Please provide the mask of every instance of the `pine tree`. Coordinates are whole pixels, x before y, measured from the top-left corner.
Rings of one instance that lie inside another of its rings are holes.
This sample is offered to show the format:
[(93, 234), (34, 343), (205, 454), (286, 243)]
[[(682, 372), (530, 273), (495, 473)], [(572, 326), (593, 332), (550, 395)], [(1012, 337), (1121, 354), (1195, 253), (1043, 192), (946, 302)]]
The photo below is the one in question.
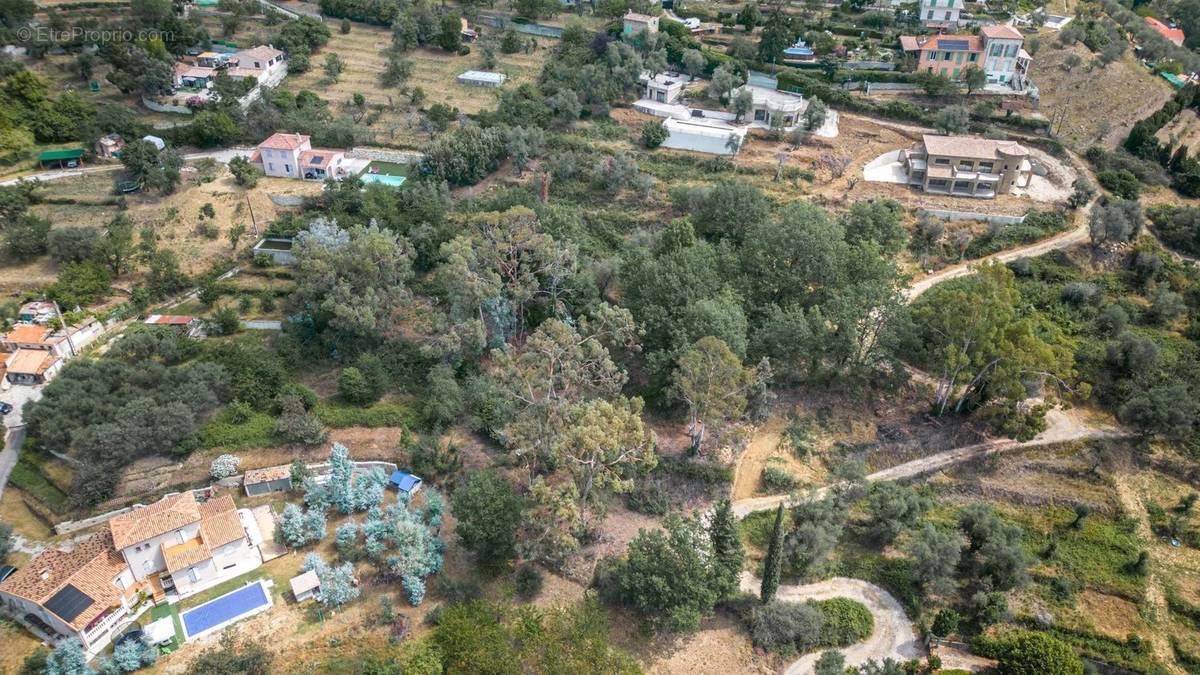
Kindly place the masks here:
[(763, 604), (767, 604), (774, 598), (780, 582), (783, 558), (783, 543), (784, 537), (783, 524), (784, 509), (782, 503), (777, 510), (772, 536), (764, 566), (764, 571), (761, 589), (761, 599)]
[(744, 562), (744, 549), (740, 538), (736, 520), (729, 500), (723, 500), (717, 506), (709, 528), (709, 534), (714, 554), (714, 583), (718, 591), (719, 597), (723, 599), (731, 596), (738, 590), (739, 578)]

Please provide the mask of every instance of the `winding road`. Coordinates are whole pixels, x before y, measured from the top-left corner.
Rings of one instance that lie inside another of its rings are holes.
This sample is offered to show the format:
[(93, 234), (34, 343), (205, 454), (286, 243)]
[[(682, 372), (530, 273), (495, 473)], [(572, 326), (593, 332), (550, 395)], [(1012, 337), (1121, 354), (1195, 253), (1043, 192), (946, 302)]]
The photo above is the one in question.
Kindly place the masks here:
[[(842, 597), (862, 603), (872, 614), (874, 621), (873, 631), (867, 639), (838, 650), (843, 654), (847, 666), (858, 666), (869, 660), (893, 659), (902, 662), (921, 657), (924, 651), (917, 632), (899, 602), (883, 588), (859, 579), (836, 577), (814, 583), (802, 585), (781, 585), (777, 592), (777, 599), (792, 602), (804, 602), (810, 600), (825, 600)], [(819, 651), (803, 655), (786, 668), (785, 675), (807, 675), (813, 672), (814, 666), (820, 655)], [(762, 581), (749, 573), (743, 573), (740, 586), (742, 591), (757, 594)]]

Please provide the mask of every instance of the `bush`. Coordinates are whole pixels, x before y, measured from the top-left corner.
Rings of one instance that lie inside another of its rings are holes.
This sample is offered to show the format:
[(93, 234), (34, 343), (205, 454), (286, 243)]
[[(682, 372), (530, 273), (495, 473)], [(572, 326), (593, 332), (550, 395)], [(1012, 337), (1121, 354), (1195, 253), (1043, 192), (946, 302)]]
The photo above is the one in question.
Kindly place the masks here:
[(935, 636), (942, 637), (946, 637), (957, 632), (961, 618), (958, 612), (951, 608), (943, 608), (936, 614), (930, 630)]
[(530, 600), (536, 597), (540, 592), (544, 583), (544, 575), (536, 565), (529, 563), (524, 563), (517, 570), (515, 578), (515, 587), (518, 597), (524, 600)]
[(222, 454), (212, 461), (210, 468), (210, 475), (215, 479), (220, 480), (235, 475), (240, 464), (240, 458), (234, 455), (228, 454)]
[(994, 651), (995, 657), (999, 664), (999, 671), (1005, 675), (1083, 675), (1083, 663), (1068, 644), (1044, 632), (1024, 630), (1017, 630), (1006, 634), (998, 639)]
[(791, 474), (785, 470), (774, 466), (769, 466), (763, 469), (760, 479), (760, 485), (764, 491), (774, 493), (791, 491), (797, 487), (798, 483), (797, 479)]
[(1122, 169), (1102, 171), (1096, 175), (1100, 185), (1122, 199), (1136, 199), (1140, 196), (1141, 184), (1137, 177), (1130, 171)]
[(847, 598), (840, 597), (815, 603), (824, 619), (820, 642), (824, 646), (846, 646), (863, 640), (871, 634), (874, 626), (872, 613), (861, 603)]
[(774, 601), (765, 605), (760, 605), (753, 608), (748, 619), (748, 626), (752, 641), (757, 647), (786, 656), (810, 651), (818, 646), (824, 623), (821, 611), (811, 604), (807, 604), (779, 601)]
[(648, 149), (653, 149), (658, 147), (669, 138), (669, 133), (665, 126), (662, 122), (651, 121), (646, 123), (642, 128), (641, 135), (641, 139), (644, 146)]

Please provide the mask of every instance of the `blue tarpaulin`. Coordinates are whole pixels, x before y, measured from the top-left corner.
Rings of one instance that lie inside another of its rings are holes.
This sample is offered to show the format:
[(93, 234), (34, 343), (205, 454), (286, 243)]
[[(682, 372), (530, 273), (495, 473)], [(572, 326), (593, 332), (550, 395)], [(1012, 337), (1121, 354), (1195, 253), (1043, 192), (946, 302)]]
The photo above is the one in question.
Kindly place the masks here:
[(392, 486), (401, 491), (410, 494), (415, 493), (419, 488), (422, 482), (420, 478), (410, 473), (400, 470), (396, 470), (391, 476), (389, 481)]

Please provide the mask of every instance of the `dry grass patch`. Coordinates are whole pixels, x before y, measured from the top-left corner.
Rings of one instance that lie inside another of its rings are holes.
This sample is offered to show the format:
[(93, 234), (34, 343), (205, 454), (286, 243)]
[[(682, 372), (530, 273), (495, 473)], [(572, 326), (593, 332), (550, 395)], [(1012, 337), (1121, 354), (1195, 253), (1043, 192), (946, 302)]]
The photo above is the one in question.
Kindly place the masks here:
[[(1067, 120), (1057, 132), (1067, 144), (1081, 152), (1093, 143), (1100, 142), (1112, 149), (1124, 138), (1134, 123), (1156, 111), (1173, 95), (1174, 90), (1163, 79), (1156, 77), (1138, 62), (1131, 52), (1127, 52), (1122, 59), (1107, 66), (1089, 69), (1088, 63), (1094, 57), (1090, 51), (1080, 43), (1066, 48), (1059, 47), (1056, 32), (1045, 30), (1040, 33), (1042, 46), (1036, 57), (1032, 77), (1041, 94), (1040, 110), (1047, 117), (1054, 118), (1065, 107)], [(1078, 54), (1085, 63), (1068, 73), (1064, 65), (1069, 54)], [(1108, 124), (1108, 132), (1101, 137), (1104, 123)]]
[(19, 489), (9, 486), (0, 497), (0, 521), (13, 526), (14, 533), (32, 540), (44, 541), (54, 535), (50, 526), (26, 506)]
[[(290, 77), (284, 84), (291, 90), (309, 89), (337, 107), (351, 101), (355, 93), (361, 93), (376, 110), (364, 119), (362, 125), (374, 138), (374, 143), (406, 147), (421, 147), (429, 138), (418, 129), (419, 116), (408, 104), (408, 98), (397, 89), (381, 87), (378, 78), (386, 67), (391, 40), (390, 31), (384, 28), (355, 23), (350, 34), (342, 35), (335, 28), (329, 44), (313, 56), (311, 71)], [(471, 55), (460, 56), (438, 49), (422, 48), (403, 55), (413, 63), (414, 71), (406, 87), (423, 89), (427, 98), (423, 106), (441, 103), (457, 108), (464, 113), (471, 114), (495, 108), (501, 90), (466, 86), (456, 83), (456, 77), (464, 71), (481, 67), (481, 44), (473, 43)], [(497, 50), (497, 70), (510, 76), (503, 88), (512, 88), (522, 83), (535, 81), (555, 44), (551, 39), (539, 38), (537, 48), (530, 53), (502, 54)], [(336, 53), (343, 62), (344, 70), (336, 83), (329, 82), (322, 66), (328, 53)]]

